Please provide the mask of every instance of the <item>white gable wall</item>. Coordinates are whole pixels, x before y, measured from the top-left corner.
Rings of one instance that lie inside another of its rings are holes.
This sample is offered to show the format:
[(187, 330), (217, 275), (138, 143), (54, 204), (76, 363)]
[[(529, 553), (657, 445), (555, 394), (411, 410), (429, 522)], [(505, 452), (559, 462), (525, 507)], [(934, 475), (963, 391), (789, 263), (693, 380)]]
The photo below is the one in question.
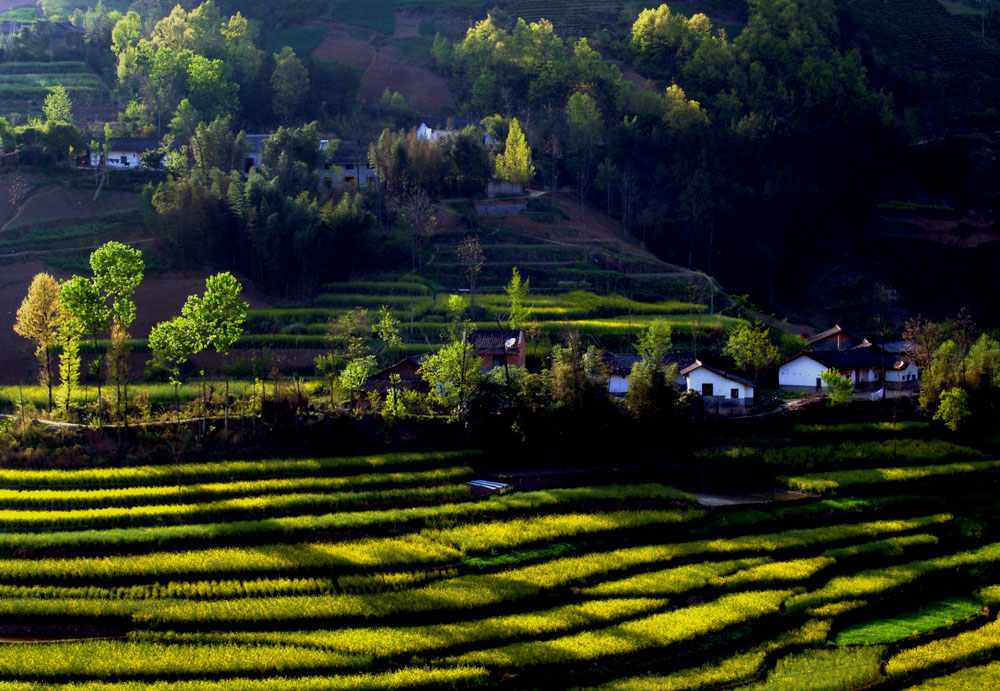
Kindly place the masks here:
[[(699, 367), (688, 374), (686, 378), (686, 388), (702, 393), (704, 384), (708, 383), (712, 384), (713, 391), (712, 395), (719, 398), (744, 400), (753, 399), (754, 393), (753, 387), (732, 380), (704, 367)], [(735, 388), (736, 396), (731, 395)]]
[(885, 375), (886, 381), (896, 383), (917, 381), (919, 376), (919, 369), (911, 362), (907, 362), (907, 367), (902, 370), (887, 369)]
[(609, 378), (609, 392), (612, 394), (617, 394), (619, 395), (627, 393), (629, 389), (627, 378), (620, 375), (611, 375)]
[[(779, 370), (779, 386), (785, 387), (816, 388), (816, 381), (827, 368), (805, 354), (781, 366)], [(826, 384), (820, 381), (820, 388), (826, 388)]]

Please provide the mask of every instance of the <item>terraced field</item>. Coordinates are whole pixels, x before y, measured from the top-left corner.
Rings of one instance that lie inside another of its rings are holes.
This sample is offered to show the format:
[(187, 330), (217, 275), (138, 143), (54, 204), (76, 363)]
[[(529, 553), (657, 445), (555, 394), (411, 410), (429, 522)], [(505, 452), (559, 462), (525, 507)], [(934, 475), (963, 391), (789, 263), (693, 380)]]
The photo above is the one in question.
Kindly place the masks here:
[[(0, 635), (64, 639), (37, 645), (0, 644), (0, 689), (134, 690), (243, 689), (366, 689), (481, 686), (514, 688), (695, 689), (742, 686), (755, 689), (956, 688), (994, 678), (1000, 634), (991, 612), (1000, 601), (996, 490), (941, 475), (931, 492), (919, 480), (899, 479), (858, 497), (846, 494), (761, 507), (705, 511), (692, 496), (655, 481), (475, 495), (466, 484), (490, 459), (472, 451), (310, 459), (283, 459), (52, 471), (2, 470), (0, 487)], [(808, 449), (855, 466), (866, 464), (856, 445), (828, 444), (815, 428), (799, 428), (789, 449), (769, 459), (776, 472), (788, 472)], [(929, 429), (912, 423), (894, 431), (918, 433), (927, 459), (980, 458), (974, 449), (929, 439)], [(854, 426), (870, 436), (888, 433), (884, 425)]]

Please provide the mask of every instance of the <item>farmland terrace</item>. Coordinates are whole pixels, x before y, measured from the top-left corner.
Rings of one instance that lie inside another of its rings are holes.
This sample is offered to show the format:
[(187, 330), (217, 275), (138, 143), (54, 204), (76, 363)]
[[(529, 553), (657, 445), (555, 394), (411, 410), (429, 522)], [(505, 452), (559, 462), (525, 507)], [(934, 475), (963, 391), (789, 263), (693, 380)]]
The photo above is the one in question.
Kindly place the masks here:
[(485, 454), (470, 451), (83, 468), (76, 470), (0, 470), (0, 616), (6, 640), (70, 640), (0, 647), (0, 689), (356, 689), (474, 687), (534, 688), (553, 684), (594, 689), (704, 689), (722, 686), (757, 689), (968, 688), (997, 674), (997, 568), (1000, 558), (995, 482), (997, 462), (920, 421), (900, 423), (800, 424), (762, 448), (713, 449), (696, 458), (699, 467), (720, 471), (736, 459), (764, 479), (817, 494), (790, 503), (704, 510), (686, 492), (672, 488), (662, 468), (623, 485), (612, 475), (584, 486), (538, 490), (513, 486), (510, 492), (475, 497), (466, 481), (480, 476), (511, 482)]

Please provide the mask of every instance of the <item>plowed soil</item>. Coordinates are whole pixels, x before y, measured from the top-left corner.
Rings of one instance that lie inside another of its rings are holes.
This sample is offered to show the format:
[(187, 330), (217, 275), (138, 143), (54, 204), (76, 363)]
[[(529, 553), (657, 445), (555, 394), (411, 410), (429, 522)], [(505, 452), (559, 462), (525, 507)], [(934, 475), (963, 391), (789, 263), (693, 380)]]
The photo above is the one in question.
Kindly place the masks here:
[(404, 57), (392, 48), (382, 48), (377, 53), (374, 60), (362, 76), (361, 85), (361, 98), (370, 103), (380, 100), (384, 91), (398, 92), (405, 98), (408, 105), (416, 110), (427, 113), (438, 111), (453, 104), (453, 97), (444, 79), (424, 68), (411, 66)]
[(375, 57), (375, 52), (373, 48), (368, 42), (332, 31), (325, 37), (323, 41), (311, 54), (314, 59), (340, 62), (352, 65), (362, 69), (368, 69)]

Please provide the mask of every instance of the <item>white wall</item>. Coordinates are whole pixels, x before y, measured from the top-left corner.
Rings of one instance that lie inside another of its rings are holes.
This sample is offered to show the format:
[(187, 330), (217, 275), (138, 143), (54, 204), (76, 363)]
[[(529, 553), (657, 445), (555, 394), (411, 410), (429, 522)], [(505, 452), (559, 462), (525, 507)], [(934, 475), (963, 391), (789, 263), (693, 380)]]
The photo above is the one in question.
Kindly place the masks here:
[(917, 381), (919, 374), (918, 368), (912, 362), (908, 362), (906, 368), (902, 370), (887, 369), (885, 376), (886, 382), (902, 382)]
[(609, 378), (609, 392), (612, 394), (623, 394), (628, 392), (629, 388), (626, 377), (618, 375), (611, 375)]
[[(108, 155), (106, 161), (106, 167), (110, 169), (144, 169), (141, 159), (141, 155), (137, 152), (117, 151), (111, 151)], [(101, 154), (93, 151), (90, 155), (92, 167), (97, 167), (100, 163)], [(166, 157), (163, 158), (165, 163)]]
[[(781, 366), (779, 370), (779, 386), (789, 386), (815, 388), (817, 379), (826, 368), (805, 354)], [(821, 382), (821, 388), (826, 388), (826, 384)]]
[(737, 389), (737, 399), (752, 399), (754, 395), (754, 390), (752, 386), (747, 386), (724, 377), (704, 367), (699, 367), (688, 374), (686, 378), (686, 388), (701, 393), (704, 383), (711, 383), (713, 387), (713, 396), (728, 399), (732, 399), (731, 390)]

